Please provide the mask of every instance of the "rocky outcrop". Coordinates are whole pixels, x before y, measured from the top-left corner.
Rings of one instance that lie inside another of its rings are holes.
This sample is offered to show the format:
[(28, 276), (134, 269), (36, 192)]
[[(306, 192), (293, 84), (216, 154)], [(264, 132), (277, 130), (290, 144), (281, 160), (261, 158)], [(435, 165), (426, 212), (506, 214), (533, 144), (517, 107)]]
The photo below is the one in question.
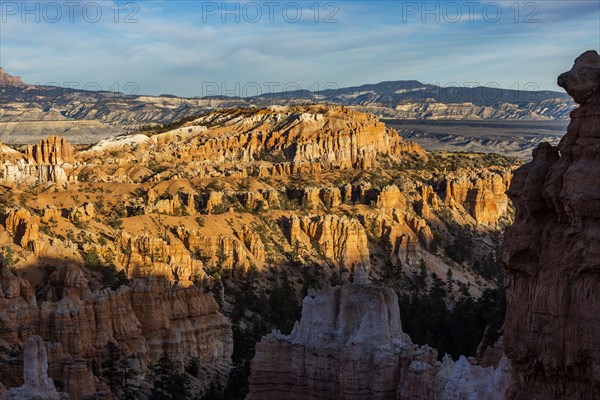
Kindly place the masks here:
[[(73, 400), (108, 390), (90, 366), (93, 362), (101, 365), (107, 355), (105, 349), (107, 342), (115, 342), (132, 361), (133, 375), (143, 377), (165, 352), (180, 371), (193, 358), (197, 358), (204, 371), (198, 383), (206, 388), (213, 382), (222, 381), (227, 377), (232, 349), (232, 335), (230, 321), (218, 312), (218, 306), (212, 297), (197, 286), (182, 288), (157, 279), (136, 280), (129, 286), (123, 286), (116, 290), (105, 289), (92, 292), (78, 267), (72, 266), (60, 269), (51, 277), (45, 301), (37, 303), (30, 286), (23, 280), (3, 269), (0, 278), (0, 311), (2, 316), (1, 343), (7, 347), (19, 346), (36, 333), (48, 343), (49, 377), (62, 381)], [(14, 382), (10, 377), (14, 372), (8, 364), (0, 366), (3, 384)]]
[[(253, 263), (263, 263), (266, 257), (264, 245), (258, 233), (253, 232), (246, 228), (236, 232), (236, 236), (214, 235), (209, 236), (195, 230), (181, 229), (177, 229), (176, 234), (187, 250), (197, 258), (203, 260), (192, 260), (200, 263), (204, 263), (209, 266), (213, 266), (218, 265), (224, 268), (241, 269), (247, 269)], [(202, 268), (196, 272), (203, 274)]]
[(159, 186), (165, 186), (160, 184), (156, 187), (148, 191), (147, 196), (147, 205), (144, 213), (149, 213), (153, 212), (172, 215), (191, 215), (196, 213), (196, 201), (197, 193), (189, 186), (189, 182), (183, 183), (175, 180), (166, 190), (160, 190)]
[(68, 218), (72, 221), (77, 222), (81, 222), (88, 221), (94, 218), (95, 214), (95, 208), (93, 203), (85, 203), (80, 206), (73, 207), (68, 214)]
[[(38, 314), (38, 309), (34, 290), (28, 282), (15, 276), (6, 269), (2, 267), (0, 270), (0, 308), (2, 317), (0, 335), (0, 343), (4, 346), (11, 344), (18, 343), (22, 340), (21, 335), (28, 335), (32, 333), (29, 327), (34, 327), (37, 322)], [(11, 383), (3, 378), (2, 381), (5, 385)]]
[(218, 207), (222, 205), (224, 196), (224, 193), (219, 191), (211, 191), (208, 195), (205, 205), (205, 209), (209, 214), (215, 211)]
[(23, 362), (24, 366), (23, 371), (23, 376), (24, 384), (20, 387), (11, 389), (0, 396), (0, 400), (34, 400), (38, 399), (51, 400), (58, 400), (60, 397), (54, 384), (53, 380), (48, 377), (48, 367), (47, 352), (43, 341), (40, 336), (34, 335), (29, 337), (24, 347)]
[[(150, 234), (132, 235), (122, 231), (118, 236), (115, 254), (119, 266), (125, 269), (128, 275), (133, 278), (140, 278), (153, 276), (185, 284), (196, 278), (201, 278), (203, 273), (201, 260), (193, 259), (184, 242), (167, 234), (161, 238)], [(100, 249), (101, 252), (108, 251), (108, 249)]]
[[(147, 168), (160, 164), (168, 168), (175, 163), (189, 167), (180, 169), (177, 173), (189, 179), (220, 175), (245, 177), (249, 176), (270, 177), (312, 173), (333, 169), (362, 169), (376, 167), (382, 157), (398, 160), (407, 155), (425, 159), (427, 155), (423, 149), (411, 142), (406, 142), (393, 130), (389, 129), (375, 117), (338, 106), (313, 105), (289, 107), (276, 106), (260, 109), (229, 109), (215, 112), (190, 122), (184, 127), (151, 136), (147, 141), (136, 143), (138, 150), (127, 153), (121, 150), (118, 159), (136, 161)], [(102, 157), (115, 158), (112, 148), (97, 146), (80, 154), (81, 161), (107, 163)], [(206, 208), (211, 213), (213, 204), (219, 204), (218, 192), (213, 192), (216, 198), (207, 200)], [(325, 198), (325, 202), (336, 202), (335, 198)], [(111, 160), (110, 165), (119, 161)]]
[[(491, 105), (477, 105), (470, 102), (461, 103), (451, 102), (439, 102), (432, 99), (424, 99), (420, 101), (405, 100), (392, 109), (386, 109), (376, 108), (371, 111), (388, 117), (407, 119), (452, 120), (506, 119), (513, 120), (523, 119), (528, 120), (547, 120), (565, 118), (569, 111), (572, 110), (573, 104), (566, 99), (556, 98), (522, 104), (508, 103), (502, 103)], [(370, 109), (365, 107), (358, 107), (365, 112)]]
[(0, 87), (4, 88), (5, 87), (25, 87), (26, 85), (24, 84), (19, 76), (13, 76), (5, 72), (3, 68), (0, 67)]
[(355, 283), (325, 289), (317, 293), (310, 293), (304, 300), (301, 321), (295, 325), (290, 335), (286, 336), (276, 331), (267, 336), (257, 345), (255, 358), (253, 359), (248, 400), (293, 399), (329, 400), (390, 399), (413, 399), (446, 400), (455, 399), (500, 400), (508, 382), (510, 363), (505, 359), (497, 369), (474, 366), (464, 357), (456, 363), (446, 357), (443, 364), (437, 361), (437, 353), (432, 348), (415, 346), (408, 336), (402, 332), (397, 297), (393, 290), (370, 285), (365, 271), (359, 268), (355, 273)]
[(427, 185), (423, 185), (421, 189), (421, 200), (419, 204), (420, 208), (419, 210), (420, 214), (423, 218), (428, 219), (432, 216), (432, 211), (435, 211), (439, 209), (441, 201), (431, 186)]
[(24, 248), (27, 248), (35, 251), (39, 247), (38, 239), (40, 238), (39, 225), (27, 209), (20, 209), (16, 210), (11, 210), (8, 214), (4, 216), (4, 224), (6, 231), (13, 235), (14, 243)]
[(447, 355), (443, 360), (441, 369), (436, 378), (438, 383), (443, 381), (445, 384), (439, 396), (440, 400), (505, 400), (506, 396), (506, 392), (511, 383), (511, 365), (509, 359), (504, 356), (499, 362), (496, 367), (491, 366), (483, 367), (479, 365), (475, 365), (462, 355), (456, 363), (453, 363)]
[(342, 195), (340, 189), (336, 187), (305, 187), (300, 190), (300, 200), (301, 204), (311, 210), (319, 209), (322, 206), (326, 208), (338, 207), (342, 202)]
[(68, 144), (65, 138), (60, 138), (55, 136), (51, 136), (46, 139), (39, 142), (39, 144), (33, 145), (28, 145), (25, 152), (25, 160), (30, 164), (47, 165), (75, 164), (74, 154), (74, 150), (72, 146)]
[(383, 188), (379, 194), (377, 198), (377, 208), (383, 208), (388, 209), (399, 208), (405, 211), (406, 207), (406, 196), (404, 196), (396, 185), (391, 185)]
[(510, 183), (511, 175), (511, 171), (506, 170), (465, 171), (464, 170), (448, 177), (445, 182), (444, 199), (445, 203), (451, 208), (462, 207), (480, 224), (496, 224), (500, 218), (506, 214), (508, 207), (508, 198), (505, 193)]
[(404, 264), (412, 266), (417, 266), (420, 262), (423, 256), (423, 249), (427, 249), (433, 237), (431, 229), (425, 220), (419, 217), (407, 214), (401, 209), (392, 209), (390, 213), (378, 212), (363, 216), (365, 225), (369, 228), (371, 234), (381, 241), (383, 248), (389, 251), (389, 255), (392, 261), (400, 261)]
[(16, 161), (14, 153), (0, 155), (3, 160), (2, 170), (0, 174), (0, 183), (20, 183), (33, 184), (41, 182), (49, 182), (62, 183), (75, 180), (70, 174), (75, 163), (74, 150), (72, 146), (67, 143), (65, 138), (60, 138), (51, 136), (46, 139), (39, 142), (39, 144), (27, 146), (24, 154), (22, 154)]
[(255, 111), (229, 110), (212, 114), (195, 122), (205, 125), (213, 126), (218, 122), (219, 130), (212, 129), (213, 133), (223, 132), (220, 137), (203, 140), (196, 152), (206, 153), (205, 158), (223, 161), (230, 159), (243, 161), (263, 158), (262, 153), (268, 152), (271, 159), (279, 154), (282, 160), (298, 164), (309, 162), (317, 162), (324, 165), (342, 168), (368, 168), (374, 165), (376, 154), (400, 154), (404, 152), (418, 152), (425, 157), (425, 153), (413, 144), (405, 142), (393, 131), (386, 130), (385, 125), (370, 115), (355, 112), (343, 107), (309, 106), (311, 107), (276, 107)]
[(276, 189), (259, 189), (261, 190), (242, 192), (236, 196), (244, 208), (254, 211), (266, 211), (272, 208), (280, 208), (280, 196)]
[(565, 135), (558, 146), (540, 145), (533, 153), (533, 160), (516, 171), (508, 194), (516, 206), (515, 224), (507, 230), (503, 245), (502, 256), (505, 267), (505, 281), (507, 297), (507, 311), (504, 332), (505, 350), (513, 365), (514, 387), (507, 398), (511, 400), (588, 400), (600, 398), (600, 334), (598, 320), (600, 309), (599, 271), (600, 255), (597, 244), (600, 237), (598, 226), (600, 215), (600, 166), (598, 162), (600, 143), (600, 57), (596, 51), (588, 51), (576, 59), (572, 70), (558, 77), (558, 82), (580, 105), (571, 115), (571, 122)]
[(236, 235), (242, 242), (246, 248), (251, 254), (254, 259), (259, 262), (264, 262), (266, 257), (265, 256), (265, 247), (261, 239), (260, 235), (256, 232), (254, 232), (245, 226), (244, 226), (241, 231), (236, 233)]
[(359, 266), (368, 267), (369, 263), (369, 251), (366, 233), (361, 223), (356, 219), (329, 214), (323, 217), (318, 216), (310, 217), (300, 217), (293, 215), (284, 223), (290, 245), (294, 246), (299, 243), (309, 248), (316, 246), (315, 250), (324, 257), (334, 263), (349, 268), (354, 268)]

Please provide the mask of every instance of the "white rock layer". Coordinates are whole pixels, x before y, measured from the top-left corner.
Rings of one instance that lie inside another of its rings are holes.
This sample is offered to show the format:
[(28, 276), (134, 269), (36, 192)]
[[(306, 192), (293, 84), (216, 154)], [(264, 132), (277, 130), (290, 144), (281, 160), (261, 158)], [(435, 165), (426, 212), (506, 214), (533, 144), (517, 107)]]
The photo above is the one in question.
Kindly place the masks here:
[(455, 363), (447, 355), (442, 363), (437, 360), (437, 352), (429, 347), (414, 345), (408, 336), (402, 332), (397, 296), (393, 290), (370, 285), (365, 273), (361, 270), (355, 283), (324, 289), (317, 293), (310, 293), (304, 300), (301, 322), (297, 322), (291, 334), (287, 337), (276, 331), (264, 337), (257, 346), (250, 379), (250, 391), (246, 400), (301, 400), (317, 399), (354, 400), (374, 399), (429, 400), (502, 400), (510, 379), (510, 362), (504, 357), (498, 367), (483, 368), (462, 357)]

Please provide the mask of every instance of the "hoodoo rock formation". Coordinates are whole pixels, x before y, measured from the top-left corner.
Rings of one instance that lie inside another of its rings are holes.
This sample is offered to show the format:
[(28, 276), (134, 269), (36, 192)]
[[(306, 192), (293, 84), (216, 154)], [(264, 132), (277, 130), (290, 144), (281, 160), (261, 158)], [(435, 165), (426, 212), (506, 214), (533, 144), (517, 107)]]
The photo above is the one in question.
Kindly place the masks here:
[[(138, 157), (138, 164), (147, 165), (150, 160), (154, 162), (187, 164), (191, 168), (184, 168), (179, 174), (189, 179), (213, 176), (217, 174), (268, 177), (313, 173), (334, 169), (363, 169), (378, 166), (380, 156), (397, 160), (406, 155), (427, 159), (425, 151), (414, 143), (405, 141), (392, 129), (388, 128), (374, 116), (354, 111), (346, 107), (314, 105), (299, 107), (289, 107), (275, 106), (259, 110), (247, 109), (229, 109), (215, 112), (190, 122), (184, 127), (156, 135), (134, 143), (128, 138), (107, 143), (102, 142), (80, 154), (80, 160), (92, 163), (121, 147), (122, 159)], [(142, 155), (126, 154), (133, 147), (147, 150)], [(210, 203), (221, 200), (215, 197)]]
[(364, 228), (358, 220), (330, 215), (323, 217), (306, 217), (300, 218), (293, 214), (289, 221), (288, 235), (291, 246), (302, 244), (306, 246), (318, 246), (317, 251), (330, 261), (349, 268), (360, 266), (365, 267), (369, 266), (369, 253), (366, 233)]
[[(0, 161), (3, 161), (2, 170), (0, 170), (0, 183), (26, 183), (33, 184), (41, 182), (47, 182), (64, 183), (75, 178), (69, 175), (75, 163), (74, 150), (72, 146), (67, 143), (65, 138), (60, 138), (52, 136), (35, 145), (28, 145), (25, 151), (25, 154), (21, 155), (17, 152), (0, 152)], [(7, 154), (11, 157), (6, 157)]]
[[(50, 277), (44, 300), (37, 301), (30, 283), (13, 275), (4, 268), (0, 269), (0, 347), (16, 350), (33, 339), (31, 335), (40, 335), (48, 344), (48, 371), (51, 378), (61, 380), (72, 399), (80, 399), (100, 391), (110, 391), (90, 365), (99, 365), (106, 360), (106, 345), (110, 342), (117, 344), (131, 361), (133, 376), (144, 377), (163, 354), (167, 354), (177, 368), (183, 369), (192, 358), (197, 359), (204, 371), (199, 384), (207, 386), (214, 382), (224, 383), (230, 367), (230, 357), (233, 349), (231, 325), (228, 319), (218, 312), (218, 306), (212, 296), (196, 286), (185, 288), (172, 287), (168, 282), (154, 279), (136, 280), (129, 286), (123, 286), (116, 290), (107, 289), (91, 292), (88, 283), (79, 267), (70, 266), (59, 269)], [(8, 354), (9, 362), (0, 364), (0, 375), (3, 384), (13, 386), (19, 382), (18, 371), (19, 358)], [(27, 345), (25, 345), (25, 367), (27, 372)], [(26, 374), (26, 387), (29, 382)]]
[(508, 206), (508, 199), (506, 191), (511, 179), (511, 170), (489, 170), (481, 172), (467, 171), (462, 171), (447, 178), (445, 185), (444, 199), (447, 205), (454, 208), (459, 206), (464, 208), (478, 223), (485, 224), (496, 224), (501, 217), (506, 214)]
[(516, 218), (513, 226), (507, 230), (502, 252), (506, 275), (507, 307), (504, 339), (506, 355), (512, 360), (514, 385), (506, 397), (511, 400), (583, 400), (600, 399), (600, 334), (598, 316), (600, 312), (600, 252), (597, 244), (600, 238), (600, 57), (596, 51), (587, 51), (576, 59), (573, 69), (559, 76), (558, 82), (580, 105), (571, 115), (571, 121), (566, 134), (556, 148), (546, 144), (540, 145), (533, 153), (533, 160), (516, 171), (509, 193), (516, 207)]
[(24, 347), (24, 353), (23, 357), (24, 361), (23, 375), (24, 385), (20, 387), (12, 389), (0, 395), (0, 400), (34, 400), (38, 399), (51, 400), (58, 400), (60, 397), (56, 389), (54, 382), (48, 376), (48, 367), (47, 352), (43, 341), (40, 336), (34, 335), (29, 337)]
[(392, 289), (373, 286), (369, 282), (365, 271), (359, 267), (355, 273), (355, 282), (309, 294), (304, 300), (301, 321), (296, 323), (291, 334), (287, 337), (275, 330), (258, 344), (253, 362), (248, 400), (273, 400), (277, 399), (306, 400), (418, 399), (439, 400), (463, 399), (474, 400), (500, 400), (509, 382), (510, 363), (504, 358), (497, 368), (473, 365), (464, 357), (456, 363), (446, 356), (442, 364), (437, 359), (437, 352), (431, 348), (414, 345), (406, 334), (402, 332), (397, 296)]
[(73, 147), (67, 143), (65, 137), (61, 138), (53, 136), (39, 142), (39, 144), (27, 146), (26, 153), (26, 161), (31, 164), (48, 165), (60, 165), (66, 163), (73, 164), (75, 163)]
[[(354, 279), (354, 284), (335, 288), (307, 297), (304, 318), (291, 338), (276, 334), (258, 347), (252, 397), (265, 399), (317, 392), (316, 398), (341, 399), (354, 392), (367, 398), (494, 399), (508, 363), (498, 364), (500, 356), (488, 365), (501, 366), (484, 370), (467, 359), (440, 362), (432, 349), (414, 346), (399, 326), (397, 292), (433, 291), (435, 283), (447, 295), (447, 307), (495, 288), (495, 250), (500, 227), (512, 216), (503, 193), (512, 161), (503, 157), (430, 153), (405, 140), (375, 117), (338, 106), (312, 105), (225, 110), (186, 119), (167, 127), (147, 127), (134, 134), (102, 141), (83, 151), (74, 151), (63, 139), (51, 138), (31, 147), (0, 147), (0, 162), (12, 173), (0, 177), (0, 381), (9, 389), (23, 385), (21, 349), (31, 335), (41, 336), (48, 351), (48, 375), (75, 400), (96, 392), (117, 398), (136, 398), (110, 382), (104, 371), (111, 342), (120, 348), (144, 397), (155, 383), (154, 368), (164, 354), (191, 378), (192, 397), (223, 388), (232, 356), (232, 331), (236, 333), (236, 366), (227, 390), (246, 384), (250, 358), (257, 339), (273, 327), (290, 328), (298, 314), (297, 294)], [(389, 284), (393, 289), (380, 289), (361, 282), (363, 268), (378, 282)], [(56, 167), (68, 171), (66, 183), (44, 173)], [(310, 329), (325, 342), (311, 341)], [(186, 369), (200, 364), (197, 376)], [(219, 305), (232, 322), (219, 313)]]

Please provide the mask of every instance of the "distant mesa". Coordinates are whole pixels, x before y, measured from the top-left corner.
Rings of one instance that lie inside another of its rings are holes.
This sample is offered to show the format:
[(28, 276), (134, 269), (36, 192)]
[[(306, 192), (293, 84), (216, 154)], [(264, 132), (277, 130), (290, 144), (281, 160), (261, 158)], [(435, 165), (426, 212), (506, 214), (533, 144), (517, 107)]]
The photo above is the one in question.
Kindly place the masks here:
[(9, 74), (1, 67), (0, 68), (0, 87), (10, 86), (19, 87), (25, 87), (26, 85), (24, 84), (19, 76), (13, 76)]

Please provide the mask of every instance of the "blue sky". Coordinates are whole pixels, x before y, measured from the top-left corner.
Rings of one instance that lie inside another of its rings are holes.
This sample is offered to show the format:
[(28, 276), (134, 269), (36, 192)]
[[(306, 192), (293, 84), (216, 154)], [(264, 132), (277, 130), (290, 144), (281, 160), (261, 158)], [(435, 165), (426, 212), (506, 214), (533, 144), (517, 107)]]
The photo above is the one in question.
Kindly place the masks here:
[(224, 1), (211, 2), (170, 0), (118, 1), (75, 0), (67, 6), (65, 0), (19, 1), (0, 0), (0, 66), (30, 83), (57, 84), (154, 95), (164, 93), (186, 96), (198, 96), (215, 94), (250, 95), (271, 90), (306, 88), (343, 87), (383, 81), (412, 79), (444, 85), (490, 85), (508, 88), (560, 90), (555, 84), (557, 74), (569, 69), (574, 58), (586, 49), (600, 49), (600, 0), (572, 1), (334, 1)]

